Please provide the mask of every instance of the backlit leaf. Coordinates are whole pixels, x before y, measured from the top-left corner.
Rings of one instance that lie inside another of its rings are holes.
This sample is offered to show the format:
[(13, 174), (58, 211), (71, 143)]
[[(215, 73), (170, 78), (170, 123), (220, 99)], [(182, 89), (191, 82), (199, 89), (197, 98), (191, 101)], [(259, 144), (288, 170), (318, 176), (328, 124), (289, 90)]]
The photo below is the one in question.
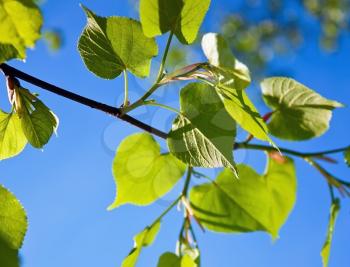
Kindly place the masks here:
[(98, 16), (88, 9), (84, 7), (83, 8), (87, 16), (88, 22), (80, 38), (78, 48), (81, 56), (88, 69), (95, 74), (106, 79), (113, 79), (120, 75), (123, 70), (128, 70), (135, 75), (141, 77), (145, 77), (149, 75), (151, 62), (152, 57), (156, 56), (158, 52), (158, 48), (154, 39), (146, 37), (143, 33), (141, 25), (138, 21), (124, 17), (109, 17), (107, 18)]
[(350, 168), (350, 147), (345, 151), (344, 152), (344, 158), (346, 163)]
[(325, 98), (298, 82), (292, 79), (280, 77), (272, 77), (264, 80), (261, 84), (263, 96), (266, 103), (273, 111), (270, 122), (268, 126), (271, 134), (282, 139), (291, 140), (306, 140), (311, 138), (320, 136), (327, 131), (332, 114), (332, 110), (338, 107), (342, 107), (342, 104)]
[(232, 173), (226, 169), (218, 175), (217, 179), (213, 183), (209, 183), (193, 187), (190, 193), (190, 200), (196, 216), (205, 227), (213, 231), (220, 232), (240, 232), (263, 231), (269, 232), (275, 239), (278, 235), (279, 230), (286, 220), (294, 205), (296, 197), (296, 181), (294, 165), (292, 160), (286, 158), (286, 163), (280, 163), (270, 158), (264, 175), (260, 175), (254, 171), (251, 167), (242, 164), (237, 166), (240, 179), (233, 179)]
[(133, 267), (135, 266), (139, 256), (143, 247), (147, 247), (153, 243), (159, 231), (161, 224), (159, 220), (157, 223), (150, 227), (146, 227), (143, 231), (134, 236), (134, 240), (135, 244), (133, 249), (131, 250), (129, 254), (124, 260), (121, 266), (122, 267)]
[(327, 236), (326, 240), (321, 251), (321, 255), (323, 264), (324, 267), (327, 267), (328, 265), (332, 241), (334, 232), (335, 224), (340, 208), (339, 198), (332, 204), (330, 211), (329, 222)]
[(187, 254), (181, 257), (181, 258), (175, 254), (174, 253), (166, 252), (160, 256), (157, 266), (158, 267), (197, 267), (197, 265), (193, 259), (188, 255)]
[(17, 114), (13, 112), (8, 114), (0, 110), (0, 160), (1, 160), (15, 156), (21, 152), (24, 148), (27, 143), (26, 138), (22, 130), (21, 122)]
[(164, 195), (169, 192), (183, 175), (186, 168), (185, 164), (169, 153), (165, 154), (161, 154), (159, 145), (149, 133), (139, 133), (129, 136), (123, 140), (117, 150), (112, 169), (117, 188), (116, 199), (109, 209), (115, 208), (123, 204), (129, 203), (139, 205), (146, 205), (150, 204)]
[(6, 51), (6, 56), (0, 56), (0, 61), (4, 61), (16, 57), (21, 59), (25, 59), (25, 51), (27, 47), (33, 47), (36, 40), (40, 38), (40, 31), (42, 24), (42, 17), (39, 9), (35, 3), (31, 0), (0, 0), (0, 45), (0, 52)]
[(245, 89), (249, 85), (251, 81), (250, 74), (248, 69), (245, 65), (235, 58), (230, 49), (225, 39), (220, 35), (216, 33), (208, 33), (203, 36), (202, 41), (202, 49), (209, 62), (211, 65), (210, 70), (215, 77), (216, 83), (217, 86), (228, 87), (233, 89), (240, 90)]
[(173, 1), (165, 0), (140, 0), (140, 16), (143, 29), (146, 36), (151, 37), (164, 34), (169, 31), (172, 31), (180, 41), (185, 44), (189, 44), (194, 42), (196, 38), (201, 25), (210, 5), (210, 0), (171, 0)]
[(235, 135), (236, 134), (235, 123), (227, 113), (221, 101), (214, 88), (208, 85), (199, 83), (191, 83), (182, 89), (180, 95), (181, 114), (174, 121), (171, 130), (167, 139), (169, 149), (171, 153), (184, 162), (192, 166), (198, 166), (211, 168), (218, 167), (226, 167), (231, 169), (237, 177), (232, 151)]

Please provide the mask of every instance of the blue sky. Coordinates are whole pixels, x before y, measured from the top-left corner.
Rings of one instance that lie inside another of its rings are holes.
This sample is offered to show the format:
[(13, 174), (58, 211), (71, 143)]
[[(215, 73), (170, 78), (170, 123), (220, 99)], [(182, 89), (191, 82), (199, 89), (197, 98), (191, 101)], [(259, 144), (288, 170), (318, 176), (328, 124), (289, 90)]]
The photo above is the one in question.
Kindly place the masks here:
[[(180, 190), (182, 182), (168, 195), (153, 205), (142, 208), (128, 205), (109, 212), (105, 209), (114, 199), (115, 187), (111, 171), (111, 165), (116, 147), (125, 136), (140, 130), (106, 115), (24, 83), (25, 87), (40, 94), (41, 99), (61, 118), (58, 133), (42, 151), (27, 147), (20, 156), (1, 162), (0, 167), (1, 173), (0, 182), (16, 194), (26, 208), (29, 219), (29, 229), (21, 253), (23, 257), (23, 267), (100, 266), (109, 267), (118, 266), (133, 246), (132, 237), (155, 219)], [(296, 206), (280, 233), (280, 239), (273, 242), (267, 234), (259, 233), (236, 235), (225, 235), (208, 232), (204, 233), (197, 229), (204, 267), (268, 267), (316, 267), (321, 266), (320, 250), (325, 237), (330, 200), (327, 186), (323, 178), (303, 162), (296, 160), (298, 179), (298, 192)], [(111, 105), (118, 105), (122, 102), (123, 82), (121, 78), (111, 81), (99, 79), (86, 69), (77, 51), (77, 41), (86, 21), (78, 1), (48, 1), (43, 5), (46, 27), (61, 27), (65, 36), (65, 44), (61, 51), (54, 54), (48, 50), (44, 42), (40, 41), (34, 50), (28, 51), (27, 63), (12, 61), (11, 65), (69, 90)], [(350, 42), (348, 37), (341, 39), (339, 52), (327, 55), (319, 51), (316, 41), (309, 43), (292, 58), (275, 61), (275, 68), (292, 69), (294, 77), (325, 96), (350, 106), (350, 65)], [(324, 136), (305, 143), (277, 142), (282, 146), (305, 151), (313, 151), (349, 145), (349, 108), (335, 110), (330, 130)], [(158, 258), (164, 251), (174, 251), (182, 216), (174, 209), (163, 221), (160, 233), (153, 246), (143, 250), (138, 266), (145, 267), (156, 266)], [(330, 263), (331, 267), (349, 267), (350, 256), (348, 252), (350, 237), (350, 200), (344, 199), (335, 234)], [(125, 1), (117, 0), (94, 1), (90, 0), (82, 3), (101, 15), (120, 15), (138, 17), (137, 13)], [(153, 108), (143, 108), (132, 113), (144, 121), (165, 130), (169, 129), (173, 115)], [(203, 31), (219, 31), (218, 16), (232, 9), (231, 1), (214, 1), (203, 27)], [(250, 152), (238, 152), (235, 156), (238, 161), (253, 165), (261, 172), (266, 164), (263, 153)], [(157, 98), (176, 107), (179, 88), (174, 85), (157, 91)], [(148, 86), (151, 80), (137, 80), (130, 77), (131, 97), (134, 101)], [(338, 177), (349, 179), (350, 170), (344, 165), (334, 166), (328, 165)], [(250, 93), (262, 113), (268, 111), (254, 88), (250, 88)], [(5, 90), (1, 90), (0, 107), (8, 107)], [(219, 170), (211, 170), (207, 173), (214, 176)], [(165, 38), (157, 39), (163, 48)], [(202, 58), (200, 50), (194, 57)], [(153, 64), (156, 70), (159, 58)], [(166, 144), (160, 141), (164, 150)], [(342, 155), (336, 157), (342, 162)], [(1, 76), (0, 84), (5, 84)]]

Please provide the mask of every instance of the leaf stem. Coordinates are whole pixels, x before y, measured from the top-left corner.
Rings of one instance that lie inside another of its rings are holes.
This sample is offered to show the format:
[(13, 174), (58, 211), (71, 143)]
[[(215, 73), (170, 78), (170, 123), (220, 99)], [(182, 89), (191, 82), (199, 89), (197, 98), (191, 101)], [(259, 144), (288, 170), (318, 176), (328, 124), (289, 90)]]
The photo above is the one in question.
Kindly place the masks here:
[(124, 98), (123, 107), (127, 107), (129, 105), (128, 96), (128, 75), (126, 70), (123, 71), (124, 81)]
[(157, 83), (159, 83), (163, 77), (164, 75), (164, 73), (166, 61), (170, 47), (173, 36), (173, 31), (171, 31), (168, 37), (168, 38), (165, 50), (163, 54), (162, 60), (161, 63), (157, 77), (156, 82)]
[(189, 186), (191, 178), (193, 168), (192, 167), (188, 167), (187, 175), (186, 177), (184, 186), (182, 191), (182, 195), (183, 197), (187, 197)]
[(180, 200), (182, 197), (182, 195), (180, 195), (158, 216), (151, 225), (150, 227), (154, 226), (154, 225), (162, 219), (173, 207), (177, 205), (177, 204)]

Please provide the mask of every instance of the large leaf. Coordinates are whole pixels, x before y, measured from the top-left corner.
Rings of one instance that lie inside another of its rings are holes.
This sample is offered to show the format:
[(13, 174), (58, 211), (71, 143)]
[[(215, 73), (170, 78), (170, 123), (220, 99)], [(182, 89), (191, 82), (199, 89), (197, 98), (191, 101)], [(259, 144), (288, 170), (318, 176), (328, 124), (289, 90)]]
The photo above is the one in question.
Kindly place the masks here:
[(134, 240), (135, 244), (133, 249), (131, 250), (129, 254), (124, 260), (121, 266), (122, 267), (133, 267), (135, 266), (139, 256), (143, 247), (147, 247), (153, 243), (159, 231), (161, 224), (159, 220), (158, 222), (151, 226), (152, 227), (147, 227), (141, 232), (134, 236)]
[(118, 148), (113, 164), (113, 173), (117, 187), (117, 192), (115, 201), (108, 209), (112, 209), (126, 203), (130, 203), (138, 205), (147, 205), (153, 202), (169, 192), (183, 175), (186, 167), (183, 163), (171, 154), (161, 154), (159, 145), (149, 133), (137, 133), (129, 136), (123, 140)]
[(324, 267), (327, 267), (328, 265), (332, 241), (334, 232), (335, 224), (340, 208), (340, 206), (339, 199), (336, 199), (332, 204), (330, 211), (329, 220), (329, 222), (327, 236), (326, 240), (321, 251), (321, 255), (323, 264)]
[(37, 97), (31, 93), (26, 89), (20, 87), (15, 90), (17, 96), (19, 96), (16, 106), (18, 113), (21, 119), (21, 123), (24, 134), (31, 145), (36, 148), (42, 148), (49, 140), (53, 133), (57, 130), (58, 124), (58, 119), (52, 111), (41, 101)]
[(21, 204), (12, 193), (7, 190), (7, 189), (0, 185), (0, 238), (8, 247), (12, 249), (17, 250), (21, 247), (27, 228), (27, 220), (25, 212)]
[(305, 140), (322, 135), (329, 127), (329, 123), (332, 115), (332, 110), (337, 107), (341, 107), (342, 105), (336, 101), (328, 100), (300, 83), (292, 79), (280, 77), (273, 77), (264, 80), (261, 84), (264, 99), (267, 105), (273, 109), (273, 114), (270, 122), (268, 125), (271, 134), (282, 139), (291, 140)]
[(20, 153), (24, 148), (27, 142), (26, 138), (22, 130), (21, 122), (17, 114), (12, 112), (8, 114), (0, 110), (0, 160), (12, 157)]
[(210, 68), (216, 79), (217, 86), (228, 87), (233, 89), (240, 90), (245, 89), (249, 85), (251, 81), (250, 74), (248, 69), (245, 65), (235, 58), (230, 49), (225, 39), (220, 35), (216, 33), (208, 33), (203, 36), (202, 41), (202, 49), (209, 62), (212, 66)]
[(39, 9), (35, 3), (31, 0), (0, 0), (0, 43), (2, 44), (0, 47), (0, 52), (6, 52), (6, 54), (0, 56), (0, 61), (8, 60), (8, 59), (16, 57), (23, 59), (25, 58), (25, 49), (28, 47), (33, 47), (36, 41), (40, 36), (40, 31), (42, 24), (42, 17)]
[(345, 152), (344, 150), (344, 156), (345, 162), (350, 168), (350, 146)]
[(182, 257), (181, 258), (175, 254), (174, 253), (166, 252), (160, 256), (157, 266), (158, 267), (197, 267), (197, 265), (193, 259), (188, 255), (185, 255)]
[(225, 167), (229, 168), (237, 175), (232, 152), (234, 140), (236, 132), (235, 127), (235, 122), (227, 113), (222, 103), (215, 90), (209, 85), (198, 83), (191, 83), (182, 89), (180, 95), (181, 114), (174, 121), (171, 130), (167, 139), (169, 151), (184, 162), (192, 166), (198, 166), (211, 168), (218, 167)]
[(190, 193), (190, 200), (195, 213), (201, 223), (208, 229), (218, 232), (238, 232), (267, 231), (275, 238), (278, 234), (280, 228), (286, 220), (295, 203), (296, 195), (296, 182), (294, 165), (291, 159), (286, 158), (284, 163), (278, 162), (270, 158), (268, 162), (265, 174), (261, 176), (248, 166), (242, 165), (237, 166), (240, 177), (238, 180), (232, 179), (232, 173), (226, 169), (218, 175), (217, 179), (213, 183), (209, 183), (193, 187)]
[(146, 36), (152, 37), (163, 34), (169, 31), (172, 31), (182, 43), (187, 44), (193, 43), (195, 40), (206, 13), (210, 5), (210, 0), (171, 0), (173, 1), (165, 0), (140, 0), (140, 16), (143, 29)]
[(149, 75), (151, 62), (152, 57), (156, 56), (158, 52), (158, 48), (154, 39), (146, 37), (142, 32), (142, 28), (139, 22), (129, 18), (123, 17), (110, 17), (106, 18), (98, 16), (88, 9), (83, 7), (87, 16), (88, 22), (80, 38), (78, 47), (80, 54), (88, 69), (95, 74), (106, 79), (112, 79), (118, 77), (123, 70), (128, 70), (135, 75), (141, 77), (145, 77)]

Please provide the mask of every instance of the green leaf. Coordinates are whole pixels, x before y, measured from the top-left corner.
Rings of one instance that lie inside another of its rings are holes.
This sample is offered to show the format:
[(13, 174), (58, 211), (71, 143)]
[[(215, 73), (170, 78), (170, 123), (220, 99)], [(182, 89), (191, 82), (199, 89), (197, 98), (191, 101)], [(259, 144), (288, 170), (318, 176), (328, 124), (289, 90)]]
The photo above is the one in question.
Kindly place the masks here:
[(137, 205), (146, 205), (150, 204), (164, 195), (169, 192), (183, 175), (185, 171), (186, 167), (183, 163), (171, 154), (161, 154), (159, 145), (149, 133), (137, 133), (129, 136), (123, 140), (117, 150), (112, 169), (117, 188), (117, 192), (115, 201), (108, 209), (110, 210), (126, 203), (131, 203)]
[(6, 159), (17, 155), (23, 150), (27, 142), (26, 138), (22, 130), (21, 122), (17, 114), (12, 112), (8, 114), (0, 110), (0, 160)]
[(189, 44), (194, 42), (197, 36), (199, 29), (210, 6), (210, 0), (171, 0), (173, 1), (165, 0), (140, 0), (140, 16), (143, 30), (146, 36), (151, 37), (161, 35), (169, 31), (174, 33), (181, 43), (185, 44)]
[(350, 146), (345, 152), (344, 150), (344, 156), (345, 162), (350, 168)]
[(134, 240), (135, 244), (133, 249), (131, 250), (129, 254), (124, 260), (121, 266), (122, 267), (133, 267), (135, 266), (139, 256), (143, 247), (147, 247), (153, 243), (159, 231), (161, 224), (159, 220), (158, 222), (151, 226), (152, 227), (147, 227), (141, 232), (134, 236)]
[(7, 44), (1, 44), (0, 42), (0, 64), (14, 58), (18, 57), (18, 53), (16, 49), (13, 45)]
[(21, 118), (21, 123), (24, 134), (31, 145), (36, 148), (42, 148), (49, 140), (53, 133), (57, 130), (58, 124), (58, 119), (52, 111), (41, 101), (37, 97), (31, 93), (27, 89), (21, 88), (16, 89), (20, 97), (21, 105), (21, 112), (18, 113)]
[(210, 71), (214, 74), (217, 86), (227, 87), (232, 89), (241, 90), (245, 89), (249, 85), (251, 81), (250, 74), (248, 69), (245, 65), (235, 58), (228, 44), (224, 38), (220, 34), (214, 33), (208, 33), (203, 36), (202, 41), (202, 49), (210, 64), (211, 64)]
[(296, 181), (294, 165), (292, 160), (287, 158), (284, 163), (278, 162), (270, 158), (264, 175), (260, 175), (248, 166), (242, 164), (237, 166), (240, 177), (238, 180), (232, 179), (232, 173), (226, 169), (218, 175), (217, 179), (212, 183), (208, 183), (193, 187), (190, 193), (190, 200), (195, 214), (203, 226), (213, 231), (226, 233), (231, 232), (240, 232), (265, 231), (271, 234), (275, 239), (278, 235), (279, 229), (283, 225), (294, 205), (296, 197)]
[(225, 87), (216, 87), (217, 92), (221, 99), (224, 105), (226, 110), (235, 121), (245, 130), (250, 133), (255, 137), (262, 140), (272, 142), (268, 135), (268, 129), (266, 124), (262, 118), (254, 105), (251, 101), (248, 96), (244, 91), (240, 90), (235, 90)]
[(325, 98), (298, 82), (292, 79), (280, 77), (274, 77), (263, 80), (261, 84), (263, 96), (266, 103), (269, 107), (273, 109), (273, 112), (269, 126), (270, 133), (279, 138), (289, 140), (305, 140), (322, 135), (329, 128), (329, 124), (332, 114), (332, 110), (337, 107), (342, 107), (342, 104)]
[(334, 232), (335, 224), (340, 208), (340, 206), (339, 199), (336, 199), (332, 204), (330, 211), (329, 222), (327, 237), (325, 242), (321, 251), (321, 255), (323, 264), (324, 267), (327, 267), (328, 265), (330, 253), (331, 245)]
[(180, 95), (181, 114), (174, 120), (172, 127), (167, 139), (168, 146), (171, 153), (184, 162), (192, 166), (196, 166), (212, 168), (217, 167), (225, 167), (229, 168), (237, 175), (233, 158), (233, 145), (236, 132), (235, 123), (227, 113), (223, 105), (214, 88), (208, 85), (199, 83), (191, 83), (182, 89)]
[(88, 22), (79, 40), (78, 48), (81, 56), (88, 69), (96, 75), (106, 79), (113, 79), (120, 75), (123, 70), (128, 70), (135, 75), (141, 77), (145, 77), (149, 75), (152, 57), (156, 56), (158, 52), (158, 48), (154, 38), (148, 38), (143, 34), (141, 24), (137, 21), (124, 17), (110, 17), (106, 18), (98, 16), (88, 9), (83, 7), (86, 14)]
[(163, 254), (162, 254), (158, 262), (157, 267), (197, 267), (197, 265), (193, 259), (188, 255), (185, 255), (182, 257), (181, 258), (175, 254), (173, 253), (167, 252)]
[(0, 61), (7, 60), (15, 57), (23, 59), (25, 58), (25, 49), (28, 47), (33, 47), (36, 40), (40, 38), (40, 31), (43, 20), (39, 9), (35, 3), (31, 0), (0, 0), (0, 41), (3, 46), (0, 48), (0, 52), (6, 51), (6, 55), (0, 55)]
[(17, 250), (21, 248), (23, 241), (27, 228), (27, 220), (25, 212), (21, 204), (12, 193), (7, 190), (7, 189), (0, 185), (0, 240), (6, 244), (10, 249)]
[(18, 250), (13, 249), (8, 246), (5, 241), (0, 238), (0, 266), (3, 267), (20, 267), (19, 262), (19, 257)]

